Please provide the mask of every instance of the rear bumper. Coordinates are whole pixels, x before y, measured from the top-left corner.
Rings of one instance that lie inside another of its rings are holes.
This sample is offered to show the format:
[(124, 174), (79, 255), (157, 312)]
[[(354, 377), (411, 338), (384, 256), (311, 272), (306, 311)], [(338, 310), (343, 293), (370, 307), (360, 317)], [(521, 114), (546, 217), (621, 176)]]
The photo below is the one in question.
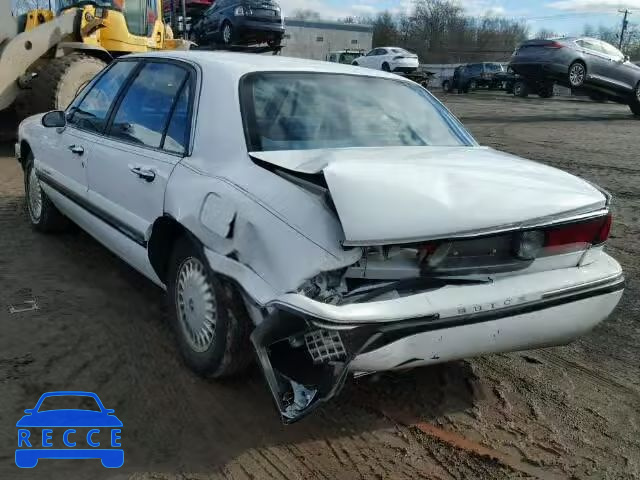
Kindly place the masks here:
[(399, 59), (401, 60), (391, 61), (390, 64), (391, 70), (411, 69), (415, 70), (418, 68), (419, 64), (417, 59)]
[(303, 317), (340, 326), (355, 326), (369, 324), (382, 324), (405, 321), (437, 316), (439, 322), (453, 322), (467, 318), (471, 313), (484, 315), (490, 312), (501, 315), (514, 309), (543, 305), (550, 299), (570, 298), (573, 293), (601, 291), (601, 287), (606, 289), (612, 281), (616, 285), (623, 281), (622, 270), (617, 261), (602, 251), (592, 263), (584, 266), (552, 270), (514, 276), (498, 277), (489, 282), (466, 285), (453, 285), (392, 300), (336, 305), (319, 302), (299, 294), (285, 294), (270, 302), (268, 306), (285, 310)]
[(269, 303), (271, 315), (256, 327), (251, 337), (282, 418), (287, 423), (298, 420), (337, 394), (349, 372), (371, 372), (406, 368), (466, 358), (482, 354), (514, 351), (568, 343), (593, 328), (613, 311), (623, 293), (624, 279), (620, 265), (605, 253), (599, 253), (595, 261), (585, 266), (494, 279), (490, 282), (447, 286), (391, 300), (338, 306), (321, 303), (297, 294), (285, 295)]
[(539, 79), (543, 79), (549, 75), (555, 78), (564, 79), (568, 73), (568, 66), (563, 64), (551, 62), (535, 62), (524, 60), (520, 61), (512, 61), (510, 64), (511, 68), (518, 74), (528, 78)]
[(284, 35), (284, 26), (279, 22), (270, 22), (251, 20), (240, 16), (241, 20), (236, 19), (234, 27), (239, 34), (250, 36), (258, 36), (262, 35), (268, 37), (276, 37)]
[(612, 285), (585, 298), (577, 296), (578, 300), (558, 302), (529, 311), (523, 309), (518, 313), (514, 312), (504, 317), (425, 332), (407, 337), (356, 357), (349, 367), (354, 372), (371, 372), (416, 367), (456, 360), (492, 353), (501, 353), (566, 344), (586, 333), (609, 316), (618, 303), (623, 293), (621, 280), (612, 290)]

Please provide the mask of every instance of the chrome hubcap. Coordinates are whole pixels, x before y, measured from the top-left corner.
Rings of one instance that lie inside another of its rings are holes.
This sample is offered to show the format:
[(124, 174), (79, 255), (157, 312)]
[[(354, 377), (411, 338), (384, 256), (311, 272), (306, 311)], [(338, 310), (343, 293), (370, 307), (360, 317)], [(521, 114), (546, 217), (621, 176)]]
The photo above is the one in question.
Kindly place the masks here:
[(38, 222), (42, 213), (42, 192), (40, 184), (35, 172), (35, 168), (31, 168), (28, 180), (28, 206), (31, 217), (34, 222)]
[(185, 260), (179, 268), (176, 286), (176, 307), (181, 329), (191, 349), (197, 352), (204, 352), (210, 347), (214, 340), (217, 314), (217, 307), (213, 289), (208, 281), (204, 265), (197, 259), (192, 257)]
[(228, 24), (224, 26), (223, 35), (225, 43), (230, 43), (231, 39), (231, 28)]
[(577, 86), (582, 84), (584, 80), (584, 67), (578, 63), (573, 66), (570, 71), (570, 81), (572, 85)]

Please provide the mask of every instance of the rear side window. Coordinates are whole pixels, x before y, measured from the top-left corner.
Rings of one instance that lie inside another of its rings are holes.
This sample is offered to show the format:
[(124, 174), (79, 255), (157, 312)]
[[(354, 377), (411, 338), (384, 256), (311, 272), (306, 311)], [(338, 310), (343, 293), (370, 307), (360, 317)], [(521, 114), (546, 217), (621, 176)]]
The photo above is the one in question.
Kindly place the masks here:
[(162, 148), (167, 151), (174, 153), (183, 153), (188, 145), (189, 123), (189, 106), (191, 95), (191, 87), (188, 81), (184, 86), (177, 101), (169, 123)]
[(622, 58), (625, 56), (618, 49), (609, 44), (605, 42), (600, 42), (600, 45), (604, 53), (611, 56), (611, 57), (618, 58)]
[(90, 89), (84, 97), (79, 97), (73, 102), (68, 111), (67, 120), (69, 124), (81, 129), (99, 133), (102, 133), (106, 126), (107, 118), (110, 109), (120, 90), (133, 70), (138, 64), (137, 62), (125, 61), (121, 61), (116, 63), (104, 73)]
[(110, 136), (132, 143), (154, 148), (160, 148), (171, 116), (175, 109), (173, 105), (179, 103), (179, 96), (187, 81), (189, 73), (185, 68), (171, 63), (159, 63), (153, 62), (145, 65), (136, 76), (118, 107), (111, 127), (109, 131)]

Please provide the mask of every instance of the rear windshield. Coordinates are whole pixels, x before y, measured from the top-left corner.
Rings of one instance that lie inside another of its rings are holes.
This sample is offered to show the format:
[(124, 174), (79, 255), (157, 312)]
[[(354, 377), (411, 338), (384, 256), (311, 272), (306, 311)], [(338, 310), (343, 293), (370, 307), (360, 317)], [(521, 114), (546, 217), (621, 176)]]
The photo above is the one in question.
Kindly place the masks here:
[(403, 146), (452, 146), (473, 145), (474, 141), (454, 117), (450, 114), (423, 88), (407, 82), (388, 79), (350, 75), (296, 73), (255, 73), (244, 77), (241, 87), (241, 101), (249, 151), (296, 150), (330, 148)]

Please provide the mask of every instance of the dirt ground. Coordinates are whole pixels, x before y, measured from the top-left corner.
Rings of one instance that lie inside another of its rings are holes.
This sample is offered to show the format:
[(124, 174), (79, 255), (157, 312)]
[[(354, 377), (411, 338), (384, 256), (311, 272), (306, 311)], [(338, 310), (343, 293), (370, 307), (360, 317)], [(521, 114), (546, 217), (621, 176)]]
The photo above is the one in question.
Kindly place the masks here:
[[(623, 265), (629, 283), (623, 300), (612, 317), (587, 336), (569, 346), (481, 358), (417, 370), (400, 375), (380, 375), (349, 382), (339, 398), (299, 424), (282, 427), (257, 367), (241, 379), (219, 383), (204, 380), (190, 373), (180, 362), (166, 320), (162, 293), (81, 231), (53, 237), (33, 233), (25, 217), (22, 176), (7, 144), (0, 150), (0, 478), (234, 479), (373, 479), (640, 478), (640, 311), (638, 273), (640, 266), (640, 124), (624, 106), (565, 100), (515, 99), (501, 93), (442, 97), (482, 143), (563, 168), (605, 187), (615, 195), (615, 223), (608, 249)], [(124, 467), (118, 470), (103, 469), (97, 460), (42, 460), (33, 471), (15, 468), (16, 422), (43, 392), (55, 390), (93, 390), (123, 422)], [(7, 306), (35, 298), (39, 310), (10, 314)]]

